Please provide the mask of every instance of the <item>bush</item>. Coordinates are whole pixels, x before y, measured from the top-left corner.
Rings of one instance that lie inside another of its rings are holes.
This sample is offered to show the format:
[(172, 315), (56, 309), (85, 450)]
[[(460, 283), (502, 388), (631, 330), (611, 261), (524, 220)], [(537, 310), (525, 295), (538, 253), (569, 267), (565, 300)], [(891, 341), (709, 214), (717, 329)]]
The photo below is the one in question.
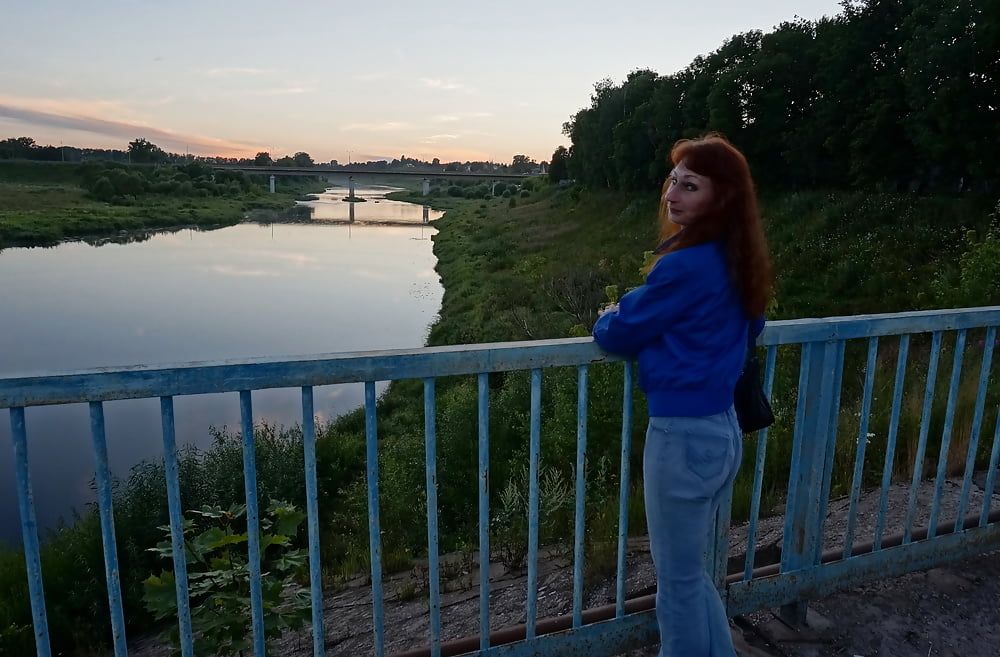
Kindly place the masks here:
[(110, 202), (112, 198), (117, 194), (114, 186), (106, 176), (102, 176), (96, 180), (90, 190), (93, 197), (101, 201)]
[(157, 182), (152, 185), (151, 191), (158, 194), (173, 194), (179, 187), (181, 184), (174, 180), (166, 180), (164, 181)]
[[(92, 505), (69, 526), (47, 532), (42, 541), (41, 557), (53, 654), (100, 654), (99, 645), (106, 640), (109, 614), (101, 542), (101, 530), (96, 506)], [(160, 542), (164, 533), (156, 528), (168, 522), (163, 462), (144, 462), (134, 467), (126, 481), (115, 481), (114, 504), (123, 605), (132, 631), (146, 632), (153, 621), (142, 605), (143, 580), (159, 565), (158, 558), (146, 550)], [(181, 499), (192, 508), (219, 507), (227, 508), (244, 500), (241, 434), (212, 428), (213, 446), (205, 451), (183, 446), (178, 454)], [(304, 486), (302, 436), (298, 427), (284, 429), (261, 423), (255, 429), (259, 500), (262, 509), (286, 499), (301, 507), (304, 503)], [(34, 642), (22, 554), (0, 550), (0, 656), (30, 654), (34, 649), (21, 649), (23, 641)], [(320, 499), (335, 500), (342, 482), (329, 480), (329, 474), (320, 473)], [(364, 442), (359, 449), (353, 445), (341, 471), (363, 471)], [(347, 450), (325, 438), (329, 428), (317, 426), (317, 449), (331, 455), (331, 449)], [(298, 536), (295, 544), (302, 544), (304, 537)]]
[(209, 165), (198, 162), (192, 162), (188, 164), (179, 166), (178, 170), (186, 174), (189, 178), (193, 179), (202, 178), (202, 177), (211, 179), (213, 175), (213, 170)]
[(521, 199), (522, 198), (528, 198), (530, 195), (530, 191), (526, 189), (525, 189), (520, 192)]
[(933, 289), (941, 305), (954, 307), (984, 305), (992, 300), (1000, 298), (1000, 203), (993, 214), (993, 220), (983, 239), (977, 239), (976, 231), (970, 230), (965, 233), (963, 251), (958, 260), (958, 266), (952, 270), (946, 269), (939, 271), (933, 283)]
[[(188, 566), (189, 594), (196, 652), (200, 654), (225, 655), (243, 654), (252, 649), (249, 555), (245, 547), (249, 538), (245, 522), (246, 505), (232, 505), (227, 511), (218, 506), (188, 512), (199, 517), (200, 532), (194, 535), (195, 521), (187, 523), (184, 529)], [(260, 546), (265, 637), (270, 641), (279, 637), (285, 630), (301, 628), (310, 610), (309, 592), (295, 581), (306, 565), (306, 555), (302, 549), (289, 549), (305, 516), (293, 505), (274, 501), (260, 522)], [(177, 614), (176, 585), (173, 570), (148, 577), (144, 582), (144, 603), (157, 620), (175, 619)], [(162, 527), (167, 539), (149, 550), (172, 563), (173, 553), (169, 527)], [(177, 628), (172, 624), (162, 635), (179, 651), (180, 643)]]
[(455, 197), (465, 197), (465, 190), (461, 186), (453, 185), (448, 188), (447, 192), (448, 196)]
[[(499, 495), (498, 505), (491, 522), (492, 528), (494, 557), (499, 559), (510, 571), (522, 568), (527, 554), (529, 469), (525, 464), (514, 471)], [(573, 486), (558, 469), (541, 464), (539, 475), (539, 542), (549, 542), (564, 535), (566, 528), (573, 526), (568, 521), (573, 509)]]
[(147, 186), (146, 180), (137, 172), (118, 169), (113, 169), (108, 171), (108, 177), (118, 195), (135, 197), (141, 195), (145, 190)]

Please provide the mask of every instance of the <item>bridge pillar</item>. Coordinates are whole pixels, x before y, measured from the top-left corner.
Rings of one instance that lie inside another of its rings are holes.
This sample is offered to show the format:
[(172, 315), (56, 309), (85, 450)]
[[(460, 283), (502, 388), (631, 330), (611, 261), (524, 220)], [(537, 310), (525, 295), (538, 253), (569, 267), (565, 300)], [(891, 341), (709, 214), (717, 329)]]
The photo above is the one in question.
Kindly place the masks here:
[(428, 205), (423, 205), (422, 210), (422, 219), (424, 224), (429, 224), (429, 209), (430, 209)]
[(348, 180), (349, 192), (349, 198), (355, 198), (355, 182), (353, 176), (349, 176)]
[[(430, 192), (430, 183), (429, 179), (425, 178), (422, 183), (422, 196), (428, 196)], [(426, 209), (425, 211), (425, 219), (426, 217)]]
[(493, 181), (491, 187), (491, 196), (495, 196), (495, 187), (497, 183), (497, 181)]
[(275, 192), (275, 175), (271, 174), (273, 175), (270, 175), (269, 184), (269, 192), (272, 194), (276, 193)]

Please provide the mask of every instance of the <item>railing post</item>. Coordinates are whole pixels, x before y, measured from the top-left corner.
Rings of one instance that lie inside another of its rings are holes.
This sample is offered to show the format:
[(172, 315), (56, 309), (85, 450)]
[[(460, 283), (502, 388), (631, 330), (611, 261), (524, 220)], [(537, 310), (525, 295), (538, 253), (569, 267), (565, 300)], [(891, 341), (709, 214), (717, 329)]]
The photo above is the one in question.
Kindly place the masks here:
[[(821, 553), (826, 504), (823, 494), (826, 474), (833, 452), (829, 447), (836, 437), (836, 422), (837, 404), (843, 355), (842, 344), (835, 342), (803, 343), (800, 371), (796, 417), (784, 528), (781, 569), (782, 573), (808, 569), (818, 562)], [(807, 605), (804, 600), (781, 607), (780, 616), (790, 624), (800, 626), (805, 624)]]

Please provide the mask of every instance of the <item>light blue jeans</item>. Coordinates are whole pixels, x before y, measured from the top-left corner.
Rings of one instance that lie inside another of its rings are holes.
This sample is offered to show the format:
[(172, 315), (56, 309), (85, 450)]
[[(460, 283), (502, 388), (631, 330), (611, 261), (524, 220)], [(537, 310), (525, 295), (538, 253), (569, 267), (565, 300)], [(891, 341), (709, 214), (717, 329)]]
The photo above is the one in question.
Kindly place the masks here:
[(651, 417), (646, 436), (643, 467), (645, 504), (651, 552), (657, 575), (656, 613), (662, 642), (659, 657), (734, 657), (735, 653), (726, 614), (717, 590), (706, 570), (705, 555), (714, 526), (714, 519), (724, 493), (731, 487), (742, 458), (742, 435), (731, 407), (727, 412), (705, 417)]

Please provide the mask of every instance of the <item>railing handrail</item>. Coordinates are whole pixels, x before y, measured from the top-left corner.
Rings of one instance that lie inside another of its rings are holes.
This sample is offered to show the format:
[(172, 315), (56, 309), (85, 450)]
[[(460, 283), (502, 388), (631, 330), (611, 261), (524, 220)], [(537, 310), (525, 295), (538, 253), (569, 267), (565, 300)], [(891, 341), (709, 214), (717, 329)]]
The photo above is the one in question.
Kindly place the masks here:
[(895, 335), (980, 328), (1000, 325), (1000, 306), (932, 310), (788, 320), (769, 322), (758, 344), (763, 346), (844, 340)]
[[(268, 389), (460, 375), (608, 362), (622, 359), (602, 351), (590, 337), (458, 345), (397, 350), (351, 352), (160, 365), (101, 368), (34, 376), (0, 377), (0, 409), (5, 408)], [(974, 328), (1000, 325), (1000, 306), (789, 320), (769, 322), (758, 343), (766, 346)]]
[(411, 379), (562, 366), (622, 360), (600, 350), (590, 337), (563, 339), (458, 345), (398, 350), (351, 352), (272, 358), (92, 369), (65, 373), (0, 379), (0, 409), (4, 408), (198, 394), (392, 380)]

